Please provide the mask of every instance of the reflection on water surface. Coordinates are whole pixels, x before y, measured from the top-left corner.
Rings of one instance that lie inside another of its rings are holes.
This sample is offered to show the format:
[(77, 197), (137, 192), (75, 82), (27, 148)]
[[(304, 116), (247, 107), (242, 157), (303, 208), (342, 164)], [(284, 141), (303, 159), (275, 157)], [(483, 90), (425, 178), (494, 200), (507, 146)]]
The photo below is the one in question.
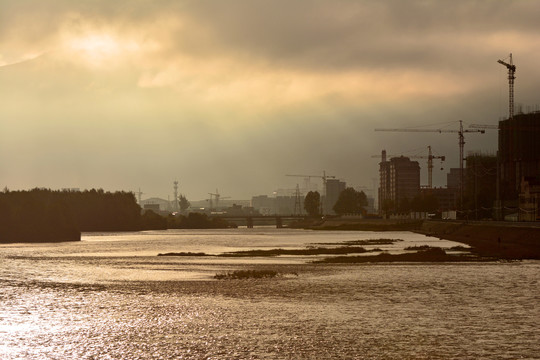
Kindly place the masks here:
[[(369, 359), (436, 358), (536, 358), (540, 339), (538, 328), (540, 296), (537, 292), (540, 266), (539, 262), (471, 264), (324, 265), (307, 263), (305, 257), (230, 259), (156, 257), (158, 252), (187, 251), (213, 253), (260, 248), (302, 248), (310, 244), (393, 237), (405, 240), (388, 246), (387, 250), (397, 251), (406, 246), (425, 244), (450, 248), (456, 244), (409, 233), (317, 232), (265, 229), (240, 229), (232, 231), (176, 231), (112, 234), (85, 234), (81, 243), (0, 246), (0, 359), (76, 358), (185, 358), (190, 359), (213, 358), (265, 359), (270, 358), (310, 359), (363, 358)], [(272, 279), (215, 281), (211, 277), (218, 272), (262, 267), (299, 274)]]

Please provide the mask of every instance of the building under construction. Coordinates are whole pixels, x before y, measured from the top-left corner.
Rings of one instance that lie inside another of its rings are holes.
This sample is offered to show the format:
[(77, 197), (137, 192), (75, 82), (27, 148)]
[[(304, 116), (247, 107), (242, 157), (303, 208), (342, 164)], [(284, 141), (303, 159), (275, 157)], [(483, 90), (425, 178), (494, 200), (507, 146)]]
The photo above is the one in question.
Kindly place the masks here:
[(490, 154), (486, 154), (478, 152), (470, 152), (466, 158), (466, 165), (464, 195), (461, 216), (468, 219), (485, 219), (492, 218), (494, 214), (493, 207), (496, 193), (497, 171), (497, 156)]
[(516, 199), (521, 191), (521, 183), (522, 179), (540, 180), (540, 111), (535, 113), (514, 115), (513, 119), (504, 120), (499, 122), (499, 157), (500, 163), (501, 197), (503, 200)]
[(499, 122), (499, 144), (498, 144), (500, 168), (499, 187), (499, 195), (503, 207), (519, 207), (519, 202), (520, 194), (523, 195), (526, 187), (530, 197), (536, 197), (540, 196), (530, 189), (535, 189), (540, 183), (540, 112), (534, 112), (532, 113), (515, 115), (511, 118)]

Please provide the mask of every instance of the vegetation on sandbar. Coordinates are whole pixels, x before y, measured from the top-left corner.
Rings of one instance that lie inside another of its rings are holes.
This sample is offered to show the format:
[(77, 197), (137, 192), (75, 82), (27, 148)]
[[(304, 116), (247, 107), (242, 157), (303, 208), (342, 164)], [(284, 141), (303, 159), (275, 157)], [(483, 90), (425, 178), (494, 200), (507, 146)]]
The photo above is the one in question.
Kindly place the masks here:
[(228, 257), (271, 257), (285, 255), (310, 256), (319, 255), (334, 255), (357, 254), (373, 251), (381, 251), (381, 249), (366, 250), (365, 248), (356, 246), (342, 246), (344, 247), (330, 248), (325, 248), (321, 247), (301, 249), (285, 249), (253, 250), (230, 252), (217, 255), (213, 255), (204, 253), (180, 252), (159, 253), (158, 256), (205, 256)]
[(436, 248), (428, 245), (421, 245), (419, 246), (413, 246), (405, 247), (404, 250), (407, 250), (422, 251)]
[(330, 255), (335, 254), (341, 254), (364, 253), (369, 251), (362, 247), (344, 246), (345, 247), (329, 248), (324, 248), (320, 247), (316, 248), (298, 249), (282, 249), (260, 250), (253, 250), (232, 252), (218, 255), (224, 257), (262, 257), (286, 255), (309, 255), (307, 256), (326, 254)]
[(257, 279), (266, 278), (273, 278), (279, 275), (277, 271), (271, 270), (238, 270), (221, 274), (217, 274), (213, 277), (218, 280), (235, 279), (248, 279), (253, 278)]
[(167, 253), (160, 253), (156, 256), (166, 256), (193, 257), (212, 256), (203, 252), (196, 252), (198, 253), (190, 252), (171, 252)]
[(430, 249), (420, 251), (413, 253), (394, 254), (384, 253), (372, 256), (343, 256), (327, 258), (313, 262), (316, 263), (378, 263), (401, 262), (459, 262), (482, 261), (492, 261), (496, 259), (492, 258), (488, 258), (466, 255), (450, 255), (440, 248), (428, 248)]
[(337, 243), (313, 243), (316, 245), (334, 245), (338, 244), (345, 245), (391, 245), (397, 242), (404, 241), (400, 239), (368, 239), (366, 240), (355, 240), (345, 241)]

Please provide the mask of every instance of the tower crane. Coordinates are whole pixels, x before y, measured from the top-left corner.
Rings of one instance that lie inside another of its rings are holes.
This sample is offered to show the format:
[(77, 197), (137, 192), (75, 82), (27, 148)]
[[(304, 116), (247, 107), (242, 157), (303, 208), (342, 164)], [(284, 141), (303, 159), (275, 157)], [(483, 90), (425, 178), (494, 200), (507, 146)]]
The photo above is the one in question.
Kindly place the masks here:
[[(441, 161), (445, 161), (446, 156), (433, 156), (431, 146), (428, 146), (428, 155), (426, 156), (419, 155), (409, 156), (407, 157), (414, 159), (427, 159), (428, 177), (428, 188), (430, 189), (432, 188), (432, 184), (433, 164), (433, 160), (436, 159), (440, 159)], [(372, 158), (379, 158), (382, 156), (380, 155), (372, 155)], [(389, 157), (398, 157), (401, 155), (386, 155)]]
[(509, 63), (506, 62), (502, 60), (498, 60), (497, 62), (507, 67), (508, 71), (509, 91), (509, 119), (513, 119), (514, 109), (514, 85), (516, 66), (513, 64), (512, 55), (510, 52), (509, 59)]
[(326, 175), (326, 173), (324, 170), (322, 176), (318, 175), (292, 175), (288, 174), (285, 176), (294, 177), (300, 177), (308, 179), (315, 178), (321, 178), (323, 181), (323, 193), (325, 193), (326, 189), (326, 185), (327, 179), (334, 179), (337, 177), (330, 175)]
[(226, 199), (231, 197), (222, 197), (219, 193), (217, 188), (215, 193), (207, 193), (210, 195), (210, 199), (208, 199), (210, 203), (210, 207), (212, 210), (213, 206), (213, 200), (215, 200), (215, 204), (216, 208), (218, 207), (220, 198), (221, 199)]
[(459, 140), (459, 149), (460, 171), (460, 207), (463, 202), (463, 190), (464, 185), (463, 174), (464, 148), (465, 141), (464, 138), (464, 133), (478, 133), (485, 134), (485, 129), (470, 129), (464, 130), (462, 121), (459, 120), (459, 130), (443, 129), (416, 129), (408, 128), (386, 129), (375, 129), (375, 131), (381, 131), (404, 132), (427, 132), (450, 133), (457, 133)]
[(499, 128), (498, 125), (488, 124), (471, 124), (470, 123), (469, 128), (480, 129), (488, 130), (493, 129), (495, 130)]

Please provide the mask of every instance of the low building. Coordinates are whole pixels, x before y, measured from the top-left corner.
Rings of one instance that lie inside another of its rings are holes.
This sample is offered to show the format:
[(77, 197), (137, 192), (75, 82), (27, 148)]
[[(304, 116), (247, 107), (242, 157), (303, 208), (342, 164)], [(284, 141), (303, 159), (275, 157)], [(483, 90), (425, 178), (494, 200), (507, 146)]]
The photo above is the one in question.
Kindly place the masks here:
[(143, 200), (141, 200), (140, 206), (144, 209), (150, 209), (163, 212), (170, 211), (172, 210), (172, 205), (170, 201), (163, 199), (155, 197), (151, 198), (150, 198)]
[(533, 178), (524, 178), (520, 187), (522, 191), (519, 196), (519, 208), (518, 217), (519, 221), (540, 221), (540, 213), (539, 209), (540, 199), (540, 182)]

